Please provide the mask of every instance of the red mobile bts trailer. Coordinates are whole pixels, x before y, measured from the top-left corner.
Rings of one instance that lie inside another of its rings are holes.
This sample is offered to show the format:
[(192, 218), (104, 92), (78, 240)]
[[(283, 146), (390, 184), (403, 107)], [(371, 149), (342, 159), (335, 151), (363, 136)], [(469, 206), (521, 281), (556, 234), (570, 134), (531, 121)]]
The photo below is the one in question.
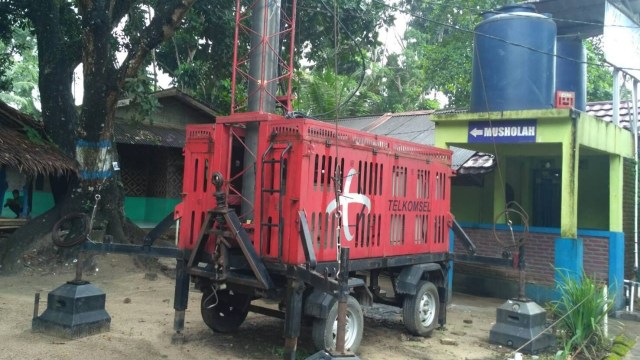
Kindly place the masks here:
[[(347, 303), (346, 349), (357, 350), (363, 333), (362, 305), (380, 302), (402, 307), (405, 326), (413, 334), (426, 336), (446, 320), (447, 272), (451, 256), (449, 252), (451, 152), (446, 150), (353, 130), (314, 120), (301, 118), (291, 119), (272, 114), (256, 112), (219, 117), (216, 124), (188, 126), (184, 151), (185, 161), (182, 201), (176, 208), (176, 217), (180, 219), (178, 246), (180, 251), (176, 284), (176, 331), (182, 332), (190, 279), (202, 292), (201, 311), (204, 322), (216, 332), (232, 332), (240, 326), (250, 311), (285, 318), (285, 348), (294, 348), (303, 318), (312, 320), (313, 343), (320, 349), (335, 348), (338, 284), (335, 279), (340, 267), (338, 246), (349, 247), (348, 271), (350, 296)], [(253, 222), (246, 221), (240, 212), (242, 177), (246, 171), (255, 171), (255, 197), (247, 200), (253, 203)], [(255, 164), (243, 164), (245, 128), (248, 123), (258, 123), (258, 140)], [(280, 301), (280, 311), (253, 305), (252, 301), (261, 298)], [(380, 276), (389, 276), (394, 294), (386, 294), (379, 286)]]

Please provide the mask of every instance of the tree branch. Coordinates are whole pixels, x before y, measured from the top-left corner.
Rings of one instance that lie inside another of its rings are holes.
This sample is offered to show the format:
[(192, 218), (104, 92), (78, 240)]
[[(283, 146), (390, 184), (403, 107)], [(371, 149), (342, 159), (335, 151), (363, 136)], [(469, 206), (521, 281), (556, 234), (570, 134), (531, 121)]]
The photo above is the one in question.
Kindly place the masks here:
[(110, 7), (110, 11), (111, 25), (113, 29), (119, 24), (122, 19), (129, 11), (132, 5), (132, 0), (113, 0)]
[(136, 43), (132, 47), (127, 56), (118, 70), (118, 83), (120, 87), (124, 84), (125, 79), (132, 77), (136, 74), (149, 52), (167, 39), (171, 38), (184, 17), (196, 0), (173, 0), (163, 2), (156, 11), (155, 15), (150, 24), (142, 30), (141, 34)]

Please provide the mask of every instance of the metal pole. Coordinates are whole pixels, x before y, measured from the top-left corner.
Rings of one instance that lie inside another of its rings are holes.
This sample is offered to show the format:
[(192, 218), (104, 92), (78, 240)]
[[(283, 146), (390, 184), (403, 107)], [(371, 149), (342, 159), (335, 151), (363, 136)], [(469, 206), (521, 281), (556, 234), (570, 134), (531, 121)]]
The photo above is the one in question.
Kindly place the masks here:
[(300, 331), (302, 313), (302, 304), (304, 285), (301, 281), (292, 278), (288, 280), (286, 299), (285, 322), (284, 328), (285, 342), (283, 357), (284, 360), (296, 360), (297, 344)]
[(617, 68), (613, 68), (613, 96), (612, 103), (613, 101), (612, 108), (613, 112), (612, 117), (612, 123), (618, 125), (619, 125), (619, 118), (620, 96), (620, 83), (619, 85), (620, 70)]
[(172, 341), (178, 343), (184, 341), (184, 335), (183, 333), (185, 321), (185, 313), (187, 308), (190, 282), (190, 275), (188, 274), (187, 263), (188, 253), (184, 250), (180, 250), (176, 258), (177, 261), (176, 266), (176, 279), (174, 293), (174, 327), (175, 333), (173, 334)]
[(84, 260), (83, 257), (83, 252), (81, 249), (78, 254), (76, 265), (75, 274), (75, 279), (74, 281), (79, 284), (82, 280), (82, 271), (83, 273), (82, 264)]
[(35, 319), (38, 318), (39, 310), (40, 296), (40, 292), (36, 292), (35, 295), (35, 300), (34, 304), (33, 317), (31, 318)]
[(638, 271), (638, 263), (639, 259), (638, 252), (638, 192), (638, 179), (639, 181), (638, 172), (639, 169), (638, 164), (638, 105), (638, 87), (639, 81), (635, 79), (633, 80), (632, 99), (633, 103), (632, 105), (633, 113), (631, 126), (634, 139), (634, 150), (635, 170), (634, 193), (634, 225), (633, 229), (634, 237), (634, 271), (637, 281), (640, 277), (640, 273)]
[(346, 318), (347, 316), (347, 305), (349, 290), (348, 284), (349, 272), (349, 248), (342, 247), (340, 254), (340, 271), (338, 280), (340, 289), (339, 293), (338, 302), (337, 327), (336, 340), (336, 353), (339, 355), (345, 355)]
[[(280, 1), (272, 0), (258, 0), (252, 12), (251, 54), (249, 62), (248, 107), (248, 112), (259, 112), (274, 113), (276, 104), (275, 97), (277, 86), (276, 76), (278, 67), (277, 54), (279, 47), (280, 12), (281, 6)], [(244, 167), (254, 167), (243, 175), (242, 195), (246, 200), (242, 202), (242, 214), (245, 214), (248, 221), (253, 220), (253, 202), (255, 195), (256, 173), (256, 159), (251, 153), (258, 155), (258, 138), (259, 126), (257, 122), (247, 123), (245, 143), (250, 151), (246, 151), (244, 157)]]

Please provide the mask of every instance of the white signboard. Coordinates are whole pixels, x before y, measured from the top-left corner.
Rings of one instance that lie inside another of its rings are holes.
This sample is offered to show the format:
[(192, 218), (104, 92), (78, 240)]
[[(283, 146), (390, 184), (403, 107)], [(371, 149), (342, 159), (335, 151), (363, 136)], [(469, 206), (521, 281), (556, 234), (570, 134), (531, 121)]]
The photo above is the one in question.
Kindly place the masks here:
[(640, 27), (626, 15), (615, 6), (606, 1), (605, 4), (605, 14), (603, 36), (603, 48), (606, 60), (623, 71), (640, 80)]

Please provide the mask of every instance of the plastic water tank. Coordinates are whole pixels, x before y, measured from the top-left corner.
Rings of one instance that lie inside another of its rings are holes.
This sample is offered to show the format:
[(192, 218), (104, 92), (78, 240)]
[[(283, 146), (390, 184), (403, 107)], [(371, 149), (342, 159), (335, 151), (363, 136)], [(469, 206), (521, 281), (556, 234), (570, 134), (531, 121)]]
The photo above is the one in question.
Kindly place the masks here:
[(586, 111), (586, 95), (587, 81), (586, 50), (580, 38), (570, 37), (572, 38), (558, 37), (556, 51), (556, 90), (563, 91), (571, 91), (575, 92), (575, 108), (582, 111)]
[(555, 61), (556, 25), (549, 17), (536, 13), (534, 5), (508, 5), (492, 13), (486, 14), (484, 20), (475, 27), (471, 101), (470, 110), (475, 112), (553, 108), (554, 103), (555, 81)]

